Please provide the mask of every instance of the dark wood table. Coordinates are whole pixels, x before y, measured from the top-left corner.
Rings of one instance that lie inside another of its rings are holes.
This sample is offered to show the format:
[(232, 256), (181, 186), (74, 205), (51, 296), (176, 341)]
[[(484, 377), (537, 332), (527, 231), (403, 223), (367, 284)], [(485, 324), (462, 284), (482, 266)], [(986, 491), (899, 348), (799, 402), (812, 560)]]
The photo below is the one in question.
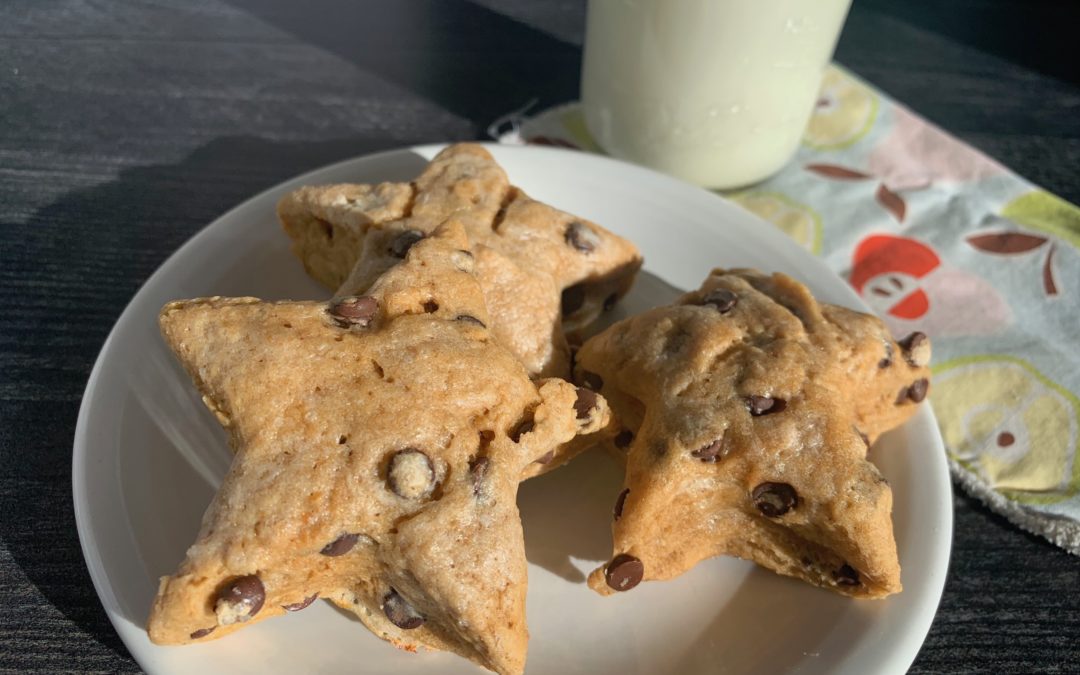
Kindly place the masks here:
[[(106, 619), (83, 563), (71, 508), (70, 457), (77, 410), (90, 368), (113, 322), (146, 277), (189, 236), (232, 205), (283, 179), (333, 160), (414, 143), (480, 138), (493, 118), (535, 97), (542, 106), (576, 98), (584, 13), (583, 0), (274, 1), (242, 0), (12, 0), (0, 6), (0, 519), (0, 669), (129, 672), (138, 669)], [(1073, 203), (1080, 202), (1080, 68), (1076, 37), (1080, 13), (1072, 0), (857, 0), (836, 55), (842, 63), (937, 123)], [(957, 495), (954, 551), (944, 599), (913, 672), (1080, 672), (1080, 560), (1010, 525), (971, 499)]]

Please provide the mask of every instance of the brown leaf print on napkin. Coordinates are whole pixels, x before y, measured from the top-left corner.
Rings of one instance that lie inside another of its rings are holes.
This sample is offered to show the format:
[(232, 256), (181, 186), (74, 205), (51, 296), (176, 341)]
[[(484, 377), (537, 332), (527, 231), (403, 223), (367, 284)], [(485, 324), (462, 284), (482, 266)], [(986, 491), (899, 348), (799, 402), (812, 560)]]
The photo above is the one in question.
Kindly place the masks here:
[(1047, 254), (1042, 269), (1042, 277), (1044, 292), (1049, 296), (1058, 295), (1058, 289), (1054, 279), (1052, 264), (1055, 248), (1054, 244), (1046, 237), (1014, 231), (1006, 231), (973, 235), (966, 238), (967, 243), (979, 251), (993, 255), (1009, 256), (1023, 254), (1047, 246)]

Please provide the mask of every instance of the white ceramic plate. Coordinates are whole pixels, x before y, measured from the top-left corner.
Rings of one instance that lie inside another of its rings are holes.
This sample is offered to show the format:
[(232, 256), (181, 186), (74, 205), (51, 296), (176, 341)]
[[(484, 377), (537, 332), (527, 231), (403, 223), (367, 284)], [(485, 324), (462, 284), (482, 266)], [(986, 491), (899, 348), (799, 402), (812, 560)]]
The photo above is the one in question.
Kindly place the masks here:
[[(151, 673), (231, 672), (477, 673), (478, 667), (447, 653), (405, 654), (371, 635), (358, 621), (322, 601), (299, 613), (265, 621), (219, 641), (183, 647), (159, 647), (150, 643), (143, 627), (160, 576), (172, 573), (197, 531), (201, 516), (229, 465), (225, 436), (159, 337), (157, 310), (168, 300), (209, 295), (252, 295), (270, 299), (323, 299), (329, 294), (304, 275), (275, 219), (274, 206), (280, 195), (303, 184), (408, 180), (441, 148), (426, 146), (354, 159), (309, 173), (254, 197), (212, 223), (170, 257), (133, 298), (107, 340), (90, 377), (80, 411), (73, 452), (74, 503), (83, 550), (95, 587), (116, 630), (141, 666)], [(765, 571), (737, 559), (712, 559), (674, 581), (646, 583), (626, 594), (604, 599), (584, 586), (584, 575), (610, 555), (610, 506), (622, 485), (615, 465), (599, 453), (584, 456), (562, 470), (523, 485), (519, 496), (529, 563), (528, 619), (531, 633), (528, 673), (903, 673), (913, 660), (934, 617), (945, 578), (952, 528), (951, 489), (941, 442), (931, 410), (926, 405), (908, 424), (883, 438), (870, 453), (893, 486), (895, 527), (905, 592), (884, 601), (853, 601)], [(492, 146), (491, 151), (516, 183), (537, 198), (593, 220), (635, 241), (646, 255), (646, 272), (614, 318), (667, 302), (679, 288), (695, 288), (713, 266), (750, 266), (789, 274), (807, 283), (821, 300), (863, 309), (862, 303), (843, 281), (773, 227), (713, 194), (640, 168), (598, 156), (553, 149)]]

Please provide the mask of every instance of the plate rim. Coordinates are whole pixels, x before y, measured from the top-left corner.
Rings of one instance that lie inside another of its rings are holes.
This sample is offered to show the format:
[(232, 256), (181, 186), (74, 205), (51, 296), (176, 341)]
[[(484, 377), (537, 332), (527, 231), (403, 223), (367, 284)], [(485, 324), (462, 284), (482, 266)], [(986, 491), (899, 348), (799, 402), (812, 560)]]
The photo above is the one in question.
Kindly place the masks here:
[[(231, 207), (197, 230), (161, 262), (132, 295), (116, 319), (96, 356), (80, 401), (72, 447), (72, 498), (81, 553), (100, 603), (116, 633), (133, 659), (145, 672), (155, 672), (128, 639), (126, 627), (119, 624), (127, 618), (118, 615), (105, 603), (106, 598), (117, 599), (108, 580), (98, 546), (90, 530), (89, 489), (79, 477), (85, 476), (91, 408), (98, 389), (105, 360), (120, 328), (132, 320), (134, 306), (142, 294), (200, 239), (235, 213), (317, 175), (330, 172), (356, 162), (375, 162), (406, 153), (419, 154), (428, 158), (454, 142), (404, 146), (351, 157), (314, 168), (288, 178), (264, 189)], [(882, 657), (881, 672), (905, 672), (918, 656), (940, 607), (952, 555), (954, 510), (950, 498), (948, 508), (940, 512), (940, 527), (925, 536), (934, 536), (936, 558), (927, 566), (933, 574), (921, 593), (931, 596), (933, 606), (915, 616), (901, 639), (888, 641)], [(504, 152), (556, 153), (609, 165), (638, 174), (645, 180), (677, 184), (681, 190), (689, 188), (765, 225), (766, 238), (779, 242), (779, 246), (793, 250), (842, 284), (849, 302), (861, 311), (877, 315), (842, 277), (827, 266), (821, 258), (797, 245), (771, 224), (719, 194), (647, 168), (603, 155), (555, 147), (472, 141), (497, 155)], [(926, 404), (909, 423), (918, 418), (932, 430), (935, 469), (927, 475), (938, 484), (934, 489), (952, 497), (952, 485), (939, 426), (931, 406)]]

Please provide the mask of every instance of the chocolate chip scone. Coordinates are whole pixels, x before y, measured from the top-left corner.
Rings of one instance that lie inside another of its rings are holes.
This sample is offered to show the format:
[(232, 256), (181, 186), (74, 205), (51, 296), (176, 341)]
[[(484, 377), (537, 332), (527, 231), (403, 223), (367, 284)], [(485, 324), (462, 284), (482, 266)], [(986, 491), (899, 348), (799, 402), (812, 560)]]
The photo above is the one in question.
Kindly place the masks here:
[(930, 344), (922, 333), (894, 343), (878, 318), (816, 301), (804, 286), (784, 275), (766, 276), (750, 270), (714, 271), (699, 290), (684, 295), (674, 304), (623, 320), (585, 343), (577, 355), (577, 379), (607, 398), (622, 428), (612, 443), (626, 461), (626, 479), (614, 508), (614, 558), (590, 575), (589, 585), (603, 595), (630, 589), (643, 580), (674, 578), (705, 558), (727, 554), (751, 560), (765, 567), (853, 597), (877, 598), (901, 591), (900, 572), (891, 521), (892, 491), (866, 454), (871, 440), (911, 416), (928, 391)]
[(460, 144), (443, 149), (413, 183), (385, 183), (377, 185), (337, 185), (302, 188), (284, 197), (277, 207), (280, 219), (308, 273), (343, 296), (362, 293), (385, 269), (397, 262), (410, 246), (451, 215), (465, 226), (476, 260), (476, 270), (492, 320), (491, 331), (534, 374), (565, 377), (569, 375), (569, 352), (564, 332), (580, 329), (629, 290), (642, 259), (634, 245), (597, 225), (537, 202), (510, 184), (504, 171), (480, 145)]
[(532, 381), (523, 366), (483, 326), (489, 320), (460, 224), (450, 224), (436, 230), (362, 295), (329, 302), (267, 302), (251, 298), (210, 298), (169, 303), (160, 314), (163, 334), (224, 426), (235, 451), (232, 467), (204, 516), (200, 533), (175, 574), (162, 579), (147, 626), (155, 644), (180, 644), (217, 638), (260, 620), (305, 607), (323, 597), (352, 612), (377, 635), (405, 649), (424, 647), (455, 652), (499, 673), (522, 673), (528, 636), (525, 622), (526, 560), (515, 498), (522, 469), (558, 445), (608, 422), (605, 401), (562, 380)]

